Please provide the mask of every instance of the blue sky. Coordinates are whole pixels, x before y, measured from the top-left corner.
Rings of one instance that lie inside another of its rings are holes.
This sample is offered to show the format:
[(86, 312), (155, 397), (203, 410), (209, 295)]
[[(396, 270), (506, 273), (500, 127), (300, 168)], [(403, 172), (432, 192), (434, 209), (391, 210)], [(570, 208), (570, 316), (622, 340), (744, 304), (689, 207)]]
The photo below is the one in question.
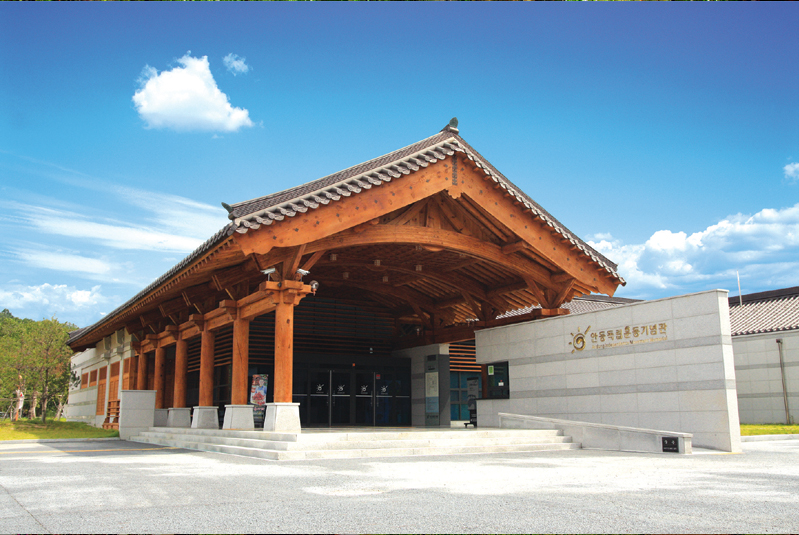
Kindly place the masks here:
[(617, 263), (629, 284), (616, 295), (650, 299), (722, 287), (737, 295), (736, 269), (745, 293), (799, 285), (799, 6), (795, 3), (444, 3), (264, 3), (0, 4), (0, 307), (33, 319), (52, 316), (84, 326), (98, 320), (171, 267), (228, 221), (219, 202), (235, 203), (312, 180), (431, 136), (457, 115), (462, 136), (517, 185), (580, 236)]

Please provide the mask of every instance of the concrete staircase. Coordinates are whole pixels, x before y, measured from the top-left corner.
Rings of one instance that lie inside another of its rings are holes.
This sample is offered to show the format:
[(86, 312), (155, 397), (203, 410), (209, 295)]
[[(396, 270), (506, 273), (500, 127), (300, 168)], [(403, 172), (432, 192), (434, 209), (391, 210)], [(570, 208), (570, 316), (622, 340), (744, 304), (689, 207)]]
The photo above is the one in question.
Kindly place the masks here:
[(131, 441), (198, 450), (247, 456), (273, 460), (291, 460), (439, 455), (542, 451), (572, 449), (580, 449), (581, 445), (557, 430), (479, 429), (341, 429), (305, 430), (299, 434), (273, 433), (251, 430), (217, 430), (154, 427), (131, 438)]

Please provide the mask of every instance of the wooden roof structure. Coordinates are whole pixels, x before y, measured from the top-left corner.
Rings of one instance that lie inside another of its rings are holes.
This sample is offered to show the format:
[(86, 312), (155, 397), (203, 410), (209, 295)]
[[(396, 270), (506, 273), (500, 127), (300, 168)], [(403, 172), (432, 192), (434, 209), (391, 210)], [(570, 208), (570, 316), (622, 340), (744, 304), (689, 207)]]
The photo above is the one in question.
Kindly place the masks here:
[[(416, 344), (464, 339), (476, 328), (569, 312), (560, 306), (578, 296), (594, 293), (612, 295), (623, 282), (616, 265), (582, 241), (510, 181), (462, 139), (455, 119), (439, 133), (396, 151), (311, 182), (281, 192), (228, 206), (230, 223), (156, 281), (94, 325), (73, 332), (68, 344), (76, 351), (89, 347), (120, 328), (143, 335), (172, 331), (203, 314), (206, 319), (226, 316), (217, 310), (253, 306), (267, 279), (264, 270), (274, 269), (270, 281), (302, 280), (301, 270), (312, 272), (305, 277), (319, 282), (319, 295), (378, 304), (390, 311), (399, 326), (418, 326), (425, 334), (411, 343)], [(530, 311), (497, 320), (500, 315), (527, 307)]]

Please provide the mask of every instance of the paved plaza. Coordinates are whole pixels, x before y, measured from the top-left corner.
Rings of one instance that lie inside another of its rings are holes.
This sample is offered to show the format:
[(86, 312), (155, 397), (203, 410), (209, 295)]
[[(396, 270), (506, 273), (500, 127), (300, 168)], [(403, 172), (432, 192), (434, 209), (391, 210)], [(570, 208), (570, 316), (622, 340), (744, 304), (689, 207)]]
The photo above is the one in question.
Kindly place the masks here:
[(422, 533), (484, 532), (489, 533), (603, 532), (698, 533), (799, 533), (799, 440), (746, 442), (743, 454), (698, 453), (688, 456), (575, 450), (571, 451), (431, 457), (280, 462), (176, 449), (118, 440), (0, 444), (0, 533), (286, 532), (349, 533), (417, 532)]

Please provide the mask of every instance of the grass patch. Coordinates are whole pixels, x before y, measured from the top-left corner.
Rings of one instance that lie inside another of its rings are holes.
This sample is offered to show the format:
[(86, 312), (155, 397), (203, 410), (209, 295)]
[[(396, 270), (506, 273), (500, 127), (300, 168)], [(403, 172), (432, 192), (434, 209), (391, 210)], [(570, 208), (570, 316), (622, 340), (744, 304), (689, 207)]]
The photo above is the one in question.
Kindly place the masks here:
[(0, 421), (0, 441), (30, 439), (94, 438), (119, 437), (118, 430), (108, 430), (93, 427), (81, 422), (53, 421), (48, 421), (43, 425), (39, 419), (33, 420), (21, 419), (15, 422), (7, 420)]
[(741, 435), (744, 436), (763, 435), (786, 434), (799, 434), (799, 425), (771, 424), (741, 424)]

